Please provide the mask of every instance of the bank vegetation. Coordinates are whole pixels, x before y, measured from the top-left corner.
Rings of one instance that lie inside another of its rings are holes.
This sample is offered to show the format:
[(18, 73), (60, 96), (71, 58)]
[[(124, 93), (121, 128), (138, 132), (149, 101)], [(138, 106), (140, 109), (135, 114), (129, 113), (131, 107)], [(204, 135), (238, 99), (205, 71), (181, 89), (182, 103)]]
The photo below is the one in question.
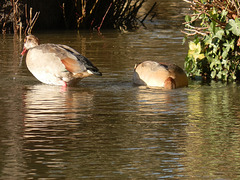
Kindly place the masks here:
[(189, 40), (189, 47), (188, 54), (185, 61), (185, 68), (189, 76), (194, 78), (199, 76), (209, 80), (235, 81), (240, 79), (240, 18), (240, 0), (185, 0), (190, 5), (191, 13), (185, 16), (185, 28), (183, 32), (186, 36), (186, 39)]
[(17, 33), (25, 32), (25, 34), (30, 33), (34, 25), (36, 29), (88, 29), (100, 31), (101, 28), (107, 28), (125, 30), (130, 30), (138, 28), (143, 22), (153, 9), (156, 3), (153, 6), (140, 20), (137, 16), (138, 12), (146, 0), (106, 0), (102, 1), (98, 0), (55, 0), (57, 1), (49, 0), (43, 0), (39, 1), (33, 0), (0, 0), (0, 30), (4, 33), (12, 32)]

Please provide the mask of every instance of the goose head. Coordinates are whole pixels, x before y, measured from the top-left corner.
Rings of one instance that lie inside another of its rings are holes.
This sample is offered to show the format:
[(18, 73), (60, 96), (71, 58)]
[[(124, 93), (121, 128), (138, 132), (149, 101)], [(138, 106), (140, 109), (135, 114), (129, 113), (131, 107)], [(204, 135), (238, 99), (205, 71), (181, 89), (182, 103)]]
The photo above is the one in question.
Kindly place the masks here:
[(25, 37), (24, 41), (24, 45), (23, 50), (21, 54), (21, 55), (25, 55), (30, 48), (33, 48), (39, 45), (39, 39), (33, 35), (29, 35)]

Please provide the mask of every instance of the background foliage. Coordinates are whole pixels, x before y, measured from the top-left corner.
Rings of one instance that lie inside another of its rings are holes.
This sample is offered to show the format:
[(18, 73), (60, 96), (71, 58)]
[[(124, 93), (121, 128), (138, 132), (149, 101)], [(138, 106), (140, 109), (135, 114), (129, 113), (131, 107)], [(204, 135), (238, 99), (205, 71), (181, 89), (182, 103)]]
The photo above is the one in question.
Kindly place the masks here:
[(240, 21), (239, 17), (240, 13), (240, 4), (239, 0), (185, 0), (189, 3), (193, 13), (185, 16), (185, 28), (183, 32), (186, 34), (186, 38), (193, 35), (193, 37), (189, 43), (189, 49), (188, 54), (185, 60), (185, 68), (189, 76), (193, 77), (200, 76), (204, 77), (206, 79), (211, 79), (227, 81), (234, 81), (239, 79), (240, 65), (239, 66), (240, 56), (240, 48), (239, 50), (240, 42)]
[(139, 24), (140, 24), (137, 15), (138, 12), (142, 6), (146, 0), (75, 0), (43, 0), (39, 1), (35, 0), (0, 0), (0, 29), (3, 33), (15, 31), (13, 32), (16, 33), (20, 30), (20, 25), (24, 30), (33, 24), (30, 23), (36, 14), (38, 13), (35, 20), (36, 23), (35, 28), (38, 29), (87, 29), (98, 30), (98, 31), (102, 28), (118, 29), (125, 30), (130, 30), (138, 28)]

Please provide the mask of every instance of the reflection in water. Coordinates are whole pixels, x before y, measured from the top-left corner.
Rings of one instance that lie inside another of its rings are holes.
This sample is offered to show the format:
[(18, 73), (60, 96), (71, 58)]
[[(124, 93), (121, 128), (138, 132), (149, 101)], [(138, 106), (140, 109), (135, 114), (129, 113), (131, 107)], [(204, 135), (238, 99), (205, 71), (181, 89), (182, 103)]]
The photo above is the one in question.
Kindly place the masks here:
[(138, 99), (139, 103), (139, 110), (144, 112), (144, 114), (149, 115), (154, 115), (157, 113), (159, 113), (163, 115), (180, 114), (180, 112), (184, 110), (186, 105), (185, 103), (187, 98), (188, 98), (187, 93), (184, 88), (183, 88), (179, 90), (174, 90), (170, 91), (156, 88), (151, 88), (151, 89), (144, 87), (140, 87), (136, 98)]
[[(33, 86), (33, 89), (29, 90), (24, 99), (26, 103), (26, 118), (31, 120), (32, 119), (40, 118), (39, 120), (46, 120), (40, 117), (44, 117), (50, 120), (58, 120), (59, 117), (73, 119), (77, 116), (76, 112), (84, 112), (88, 110), (83, 108), (87, 107), (91, 107), (93, 102), (93, 96), (90, 92), (85, 89), (77, 89), (74, 91), (68, 89), (65, 91), (62, 87), (56, 86), (50, 86), (43, 84)], [(57, 117), (53, 116), (57, 114)]]
[[(152, 45), (147, 41), (148, 37), (141, 37), (144, 32), (124, 34), (110, 32), (101, 36), (94, 34), (66, 34), (66, 42), (62, 43), (69, 45), (68, 39), (72, 40), (71, 44), (75, 49), (80, 50), (96, 64), (103, 72), (103, 78), (93, 77), (84, 79), (77, 87), (67, 88), (65, 92), (61, 87), (41, 84), (28, 72), (24, 64), (19, 68), (18, 63), (19, 56), (15, 55), (16, 63), (12, 59), (12, 53), (8, 53), (0, 54), (2, 68), (0, 72), (1, 76), (0, 99), (1, 106), (0, 111), (1, 118), (0, 129), (0, 159), (1, 179), (13, 179), (17, 177), (25, 179), (49, 178), (56, 179), (76, 179), (83, 178), (94, 179), (98, 177), (113, 179), (118, 178), (136, 178), (140, 179), (195, 178), (238, 178), (239, 170), (239, 129), (239, 111), (240, 103), (235, 100), (240, 98), (238, 85), (226, 85), (212, 82), (210, 86), (202, 85), (198, 82), (190, 82), (189, 88), (182, 88), (169, 91), (160, 89), (150, 89), (146, 87), (136, 87), (132, 85), (131, 81), (134, 64), (142, 59), (146, 60), (152, 58), (169, 61), (179, 61), (184, 59), (184, 52), (180, 46), (181, 40), (173, 43), (167, 40), (181, 36), (170, 30), (165, 32), (170, 36), (163, 38), (157, 38), (145, 31), (146, 35), (152, 37)], [(42, 35), (41, 39), (46, 41), (50, 37), (58, 43), (59, 39), (51, 35)], [(157, 48), (159, 42), (163, 43), (166, 47)], [(14, 51), (22, 48), (16, 45)], [(173, 48), (180, 49), (178, 53)], [(1, 60), (7, 58), (8, 62)]]
[[(179, 144), (184, 142), (186, 138), (180, 138), (184, 132), (184, 129), (187, 124), (182, 121), (183, 115), (181, 115), (181, 111), (186, 111), (185, 106), (187, 95), (184, 89), (179, 89), (175, 91), (166, 91), (159, 89), (151, 89), (144, 87), (138, 87), (135, 93), (136, 97), (135, 102), (136, 102), (135, 106), (138, 110), (130, 124), (134, 124), (136, 128), (134, 134), (130, 135), (132, 147), (129, 143), (128, 148), (124, 149), (133, 152), (132, 161), (129, 165), (128, 169), (136, 169), (140, 172), (142, 168), (147, 170), (143, 172), (145, 176), (151, 178), (155, 177), (168, 178), (174, 178), (181, 177), (181, 169), (182, 165), (178, 162), (184, 154), (178, 149)], [(135, 145), (141, 145), (139, 146), (133, 146)]]
[[(16, 155), (21, 158), (16, 164), (12, 164), (7, 160), (5, 163), (5, 167), (13, 168), (13, 166), (21, 167), (18, 172), (11, 174), (7, 173), (8, 177), (14, 177), (16, 174), (26, 178), (34, 177), (36, 178), (40, 177), (65, 178), (75, 179), (79, 177), (85, 177), (92, 178), (100, 176), (113, 178), (116, 174), (122, 177), (154, 177), (159, 173), (162, 177), (171, 175), (170, 171), (176, 171), (182, 165), (177, 162), (183, 154), (177, 150), (178, 139), (177, 135), (183, 130), (182, 122), (177, 119), (181, 118), (177, 116), (178, 112), (170, 112), (171, 118), (160, 108), (165, 104), (175, 100), (170, 98), (177, 95), (168, 91), (163, 93), (158, 90), (143, 89), (129, 86), (127, 87), (110, 86), (107, 92), (99, 90), (96, 96), (96, 91), (89, 90), (86, 87), (72, 88), (65, 92), (59, 87), (40, 84), (38, 85), (29, 86), (23, 96), (23, 103), (25, 111), (24, 124), (20, 141), (21, 146), (17, 147), (19, 154)], [(129, 105), (125, 107), (128, 98)], [(150, 112), (155, 113), (149, 117)], [(146, 108), (149, 104), (152, 108)]]
[[(81, 124), (81, 118), (90, 119), (92, 115), (86, 114), (93, 105), (93, 94), (89, 91), (82, 89), (75, 89), (74, 91), (70, 89), (64, 92), (60, 87), (41, 84), (32, 87), (27, 92), (24, 98), (25, 106), (26, 109), (24, 123), (24, 136), (23, 134), (24, 142), (25, 159), (27, 167), (32, 167), (36, 166), (36, 168), (30, 169), (29, 173), (33, 175), (44, 177), (52, 176), (56, 178), (59, 178), (63, 176), (63, 169), (66, 165), (66, 159), (62, 158), (68, 149), (68, 146), (75, 140), (75, 136), (79, 133), (76, 131)], [(52, 167), (58, 174), (51, 172), (45, 170)]]
[[(189, 137), (186, 142), (186, 146), (182, 148), (186, 151), (186, 156), (181, 160), (185, 165), (189, 176), (191, 177), (195, 176), (202, 177), (206, 176), (206, 172), (209, 172), (208, 178), (225, 177), (232, 179), (237, 178), (236, 172), (239, 172), (239, 168), (240, 164), (238, 160), (240, 158), (239, 147), (239, 129), (240, 127), (238, 110), (240, 106), (239, 101), (236, 105), (235, 100), (239, 98), (238, 87), (235, 85), (230, 85), (226, 86), (219, 83), (212, 82), (211, 87), (207, 87), (203, 92), (196, 89), (189, 91), (189, 106), (190, 112), (188, 116), (189, 124), (186, 129)], [(190, 156), (192, 160), (188, 160)]]
[[(240, 103), (235, 100), (240, 98), (238, 85), (226, 85), (218, 83), (211, 83), (210, 86), (202, 85), (198, 82), (190, 82), (189, 88), (182, 88), (169, 91), (144, 87), (136, 87), (132, 85), (131, 81), (134, 64), (137, 60), (151, 58), (146, 49), (148, 43), (145, 36), (137, 43), (132, 40), (138, 38), (141, 34), (128, 34), (124, 35), (110, 32), (103, 36), (96, 35), (66, 34), (66, 39), (76, 39), (71, 42), (75, 49), (79, 48), (102, 69), (104, 74), (103, 78), (93, 77), (84, 79), (77, 87), (67, 88), (65, 92), (61, 87), (41, 84), (27, 71), (26, 66), (19, 67), (17, 61), (2, 62), (0, 96), (1, 109), (0, 142), (0, 159), (1, 179), (13, 179), (17, 177), (24, 179), (50, 178), (55, 179), (75, 179), (84, 178), (93, 179), (99, 177), (112, 179), (121, 178), (155, 179), (180, 178), (238, 178), (239, 170), (239, 129), (239, 111)], [(169, 60), (173, 53), (181, 59), (184, 51), (173, 52), (171, 46), (177, 47), (169, 42), (167, 49), (153, 48), (160, 40), (155, 38), (149, 52), (156, 58)], [(170, 39), (178, 35), (169, 35)], [(6, 52), (2, 57), (7, 58)], [(91, 38), (95, 40), (90, 44)], [(158, 51), (163, 52), (158, 56)], [(163, 42), (167, 42), (167, 37)], [(175, 61), (180, 61), (176, 57)], [(16, 54), (15, 58), (19, 58)]]

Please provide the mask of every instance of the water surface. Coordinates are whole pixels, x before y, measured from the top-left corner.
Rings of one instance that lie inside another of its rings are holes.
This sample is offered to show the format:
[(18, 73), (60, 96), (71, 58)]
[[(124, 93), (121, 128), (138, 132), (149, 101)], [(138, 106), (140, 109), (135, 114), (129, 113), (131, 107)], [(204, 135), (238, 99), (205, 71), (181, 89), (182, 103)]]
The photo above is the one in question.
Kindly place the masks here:
[[(131, 82), (134, 64), (146, 60), (155, 60), (161, 62), (173, 62), (182, 67), (187, 51), (186, 45), (182, 45), (182, 35), (179, 27), (173, 26), (175, 20), (179, 23), (179, 17), (173, 13), (172, 18), (150, 24), (151, 28), (141, 28), (135, 32), (122, 33), (114, 30), (102, 30), (102, 34), (87, 31), (41, 32), (34, 33), (42, 43), (59, 43), (69, 45), (90, 59), (103, 73), (102, 77), (89, 77), (80, 82), (78, 86), (68, 88), (65, 92), (61, 87), (42, 84), (32, 76), (26, 67), (25, 61), (19, 66), (22, 43), (17, 36), (9, 35), (0, 35), (0, 144), (0, 179), (136, 179), (240, 179), (240, 135), (239, 92), (240, 86), (236, 84), (226, 84), (218, 82), (204, 83), (197, 81), (190, 81), (189, 87), (172, 90), (152, 89), (134, 86)], [(170, 7), (178, 7), (176, 3)], [(162, 17), (160, 12), (158, 17)]]

